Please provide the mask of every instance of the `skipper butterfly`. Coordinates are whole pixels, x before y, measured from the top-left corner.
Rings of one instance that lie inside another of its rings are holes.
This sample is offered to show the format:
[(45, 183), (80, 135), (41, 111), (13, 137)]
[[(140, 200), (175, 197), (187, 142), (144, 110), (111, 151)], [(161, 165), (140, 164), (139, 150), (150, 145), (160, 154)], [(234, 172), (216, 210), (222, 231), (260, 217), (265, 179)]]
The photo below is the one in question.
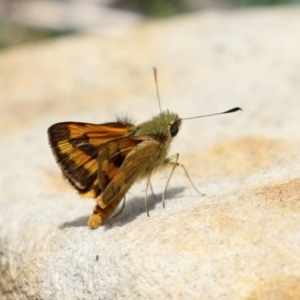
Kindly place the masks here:
[(150, 178), (154, 171), (171, 165), (172, 170), (168, 178), (162, 198), (163, 206), (167, 188), (175, 167), (181, 166), (195, 190), (200, 193), (192, 182), (185, 167), (178, 162), (179, 154), (167, 156), (170, 145), (173, 139), (178, 133), (183, 120), (235, 112), (242, 109), (237, 107), (224, 112), (213, 114), (182, 119), (175, 113), (161, 110), (157, 81), (156, 69), (154, 67), (154, 74), (159, 105), (161, 112), (155, 117), (150, 120), (137, 125), (132, 124), (125, 118), (112, 122), (100, 124), (95, 124), (76, 122), (63, 122), (52, 125), (48, 130), (49, 143), (54, 156), (64, 175), (80, 195), (96, 199), (96, 205), (88, 222), (89, 227), (94, 229), (103, 224), (108, 217), (113, 213), (130, 188), (137, 180), (146, 179), (145, 202), (148, 216), (147, 199), (147, 191), (150, 184)]

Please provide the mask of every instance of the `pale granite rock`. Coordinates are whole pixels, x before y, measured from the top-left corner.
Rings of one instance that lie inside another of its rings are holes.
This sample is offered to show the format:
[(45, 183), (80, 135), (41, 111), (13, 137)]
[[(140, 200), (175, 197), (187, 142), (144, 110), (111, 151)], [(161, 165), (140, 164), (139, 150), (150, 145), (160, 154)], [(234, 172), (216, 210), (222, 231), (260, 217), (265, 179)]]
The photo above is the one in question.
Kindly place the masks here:
[[(0, 152), (1, 177), (0, 182), (0, 285), (3, 299), (245, 299), (300, 299), (300, 293), (300, 134), (300, 51), (300, 8), (274, 9), (199, 13), (161, 21), (149, 22), (118, 33), (79, 36), (16, 48), (0, 53)], [(153, 184), (158, 199), (149, 196), (150, 218), (146, 215), (144, 206), (143, 183), (135, 185), (129, 192), (124, 212), (95, 231), (85, 226), (94, 205), (94, 201), (81, 199), (63, 179), (49, 149), (46, 133), (47, 127), (56, 122), (71, 120), (100, 123), (114, 120), (116, 114), (129, 114), (138, 123), (159, 113), (151, 66), (157, 66), (162, 106), (185, 117), (222, 111), (238, 105), (245, 111), (230, 115), (185, 121), (172, 146), (171, 153), (180, 152), (180, 161), (186, 165), (195, 184), (206, 196), (200, 197), (192, 188), (179, 168), (172, 177), (165, 209), (161, 207), (160, 198), (168, 173), (154, 175)]]

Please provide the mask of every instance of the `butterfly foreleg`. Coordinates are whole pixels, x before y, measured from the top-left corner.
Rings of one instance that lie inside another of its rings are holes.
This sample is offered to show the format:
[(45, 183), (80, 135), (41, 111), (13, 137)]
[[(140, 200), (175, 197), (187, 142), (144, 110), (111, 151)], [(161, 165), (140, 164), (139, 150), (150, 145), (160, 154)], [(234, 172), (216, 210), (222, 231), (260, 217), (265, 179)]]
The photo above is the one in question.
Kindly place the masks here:
[[(179, 153), (176, 153), (172, 155), (164, 160), (164, 165), (167, 166), (172, 166), (172, 170), (167, 180), (167, 181), (163, 194), (162, 199), (163, 209), (165, 206), (165, 195), (171, 178), (177, 165), (178, 165)], [(175, 160), (175, 162), (172, 162), (172, 160)]]
[(122, 206), (120, 210), (119, 209), (119, 213), (118, 211), (115, 215), (111, 216), (114, 218), (120, 215), (125, 207), (126, 198), (126, 194), (123, 199)]
[(178, 162), (179, 157), (179, 153), (177, 153), (169, 157), (164, 160), (164, 165), (167, 166), (172, 166), (172, 170), (168, 178), (166, 186), (164, 191), (162, 200), (163, 204), (163, 208), (164, 207), (165, 193), (166, 195), (167, 188), (174, 171), (177, 166), (181, 167), (184, 171), (185, 175), (188, 179), (190, 183), (197, 193), (198, 193), (202, 196), (206, 195), (204, 194), (203, 194), (198, 190), (193, 182), (190, 177), (188, 172), (186, 168), (183, 164), (179, 163)]
[(154, 192), (153, 187), (150, 181), (150, 185), (149, 183), (150, 188), (153, 198), (157, 199), (155, 198), (157, 198)]
[(149, 186), (150, 185), (152, 191), (152, 187), (150, 181), (151, 172), (147, 178), (145, 190), (145, 207), (147, 214), (148, 218), (150, 216), (149, 213), (149, 211), (147, 201), (147, 194)]

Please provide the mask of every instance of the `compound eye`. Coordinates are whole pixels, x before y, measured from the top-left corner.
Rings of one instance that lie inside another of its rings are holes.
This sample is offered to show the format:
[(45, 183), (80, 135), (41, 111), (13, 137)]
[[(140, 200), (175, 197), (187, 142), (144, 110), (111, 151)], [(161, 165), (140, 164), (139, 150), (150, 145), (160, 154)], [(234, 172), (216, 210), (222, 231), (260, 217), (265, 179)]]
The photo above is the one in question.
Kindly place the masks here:
[(179, 125), (177, 121), (173, 122), (175, 123), (170, 124), (170, 128), (169, 128), (171, 136), (172, 137), (176, 136), (179, 130)]

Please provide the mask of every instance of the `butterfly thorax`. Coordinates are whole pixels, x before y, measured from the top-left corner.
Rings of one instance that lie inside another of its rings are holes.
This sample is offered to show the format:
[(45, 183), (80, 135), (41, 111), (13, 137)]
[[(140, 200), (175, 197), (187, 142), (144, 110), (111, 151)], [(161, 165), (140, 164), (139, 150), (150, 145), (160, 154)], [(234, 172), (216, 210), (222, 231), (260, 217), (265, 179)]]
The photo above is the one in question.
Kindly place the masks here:
[(181, 121), (177, 114), (168, 111), (164, 111), (157, 116), (146, 122), (139, 124), (134, 127), (132, 131), (132, 135), (136, 137), (142, 137), (146, 140), (150, 142), (151, 141), (156, 144), (157, 150), (153, 156), (148, 161), (145, 165), (144, 171), (142, 171), (139, 177), (141, 178), (149, 176), (149, 171), (151, 172), (160, 168), (164, 166), (164, 162), (169, 150), (170, 144), (174, 136), (178, 133)]

